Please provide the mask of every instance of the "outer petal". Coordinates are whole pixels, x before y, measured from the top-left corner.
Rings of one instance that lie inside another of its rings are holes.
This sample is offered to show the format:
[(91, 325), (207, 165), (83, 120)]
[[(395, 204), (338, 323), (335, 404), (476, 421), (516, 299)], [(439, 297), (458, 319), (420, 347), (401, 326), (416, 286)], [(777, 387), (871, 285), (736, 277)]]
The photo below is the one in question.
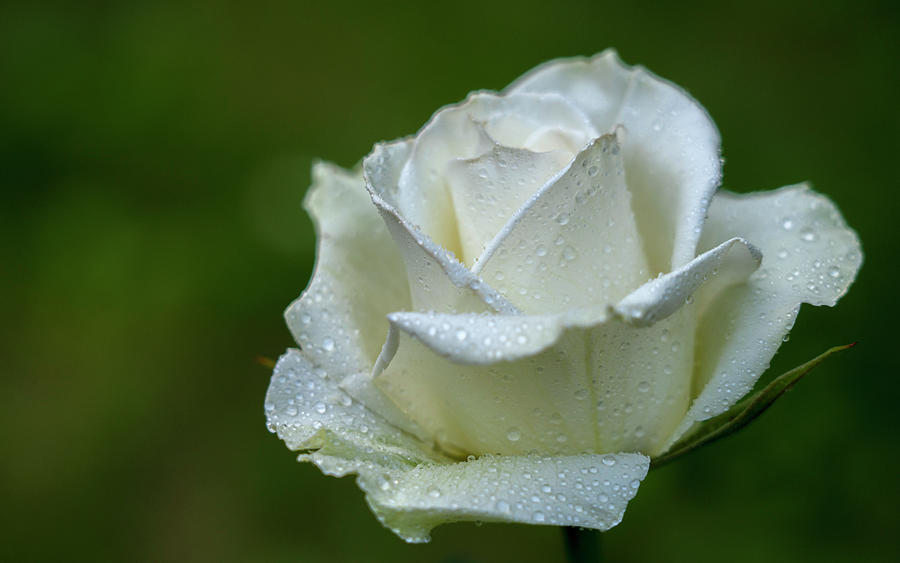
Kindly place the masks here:
[(371, 464), (397, 469), (405, 469), (427, 461), (439, 462), (449, 460), (416, 439), (393, 426), (342, 391), (333, 380), (321, 377), (313, 363), (299, 350), (288, 350), (277, 362), (266, 398), (265, 409), (270, 430), (277, 433), (290, 449), (316, 451), (318, 455), (328, 456), (333, 460), (341, 459), (343, 463), (322, 468), (326, 473), (341, 475)]
[(403, 258), (411, 290), (412, 305), (413, 309), (461, 312), (472, 311), (478, 312), (490, 309), (506, 312), (515, 312), (516, 308), (458, 261), (452, 252), (440, 247), (416, 225), (410, 222), (390, 201), (390, 194), (386, 195), (386, 187), (397, 185), (398, 163), (408, 158), (412, 141), (400, 141), (395, 143), (376, 145), (374, 150), (364, 161), (366, 185), (372, 199)]
[[(386, 366), (375, 378), (375, 384), (391, 398), (402, 411), (434, 437), (441, 449), (459, 456), (470, 454), (522, 455), (532, 451), (558, 455), (611, 450), (597, 448), (595, 429), (591, 425), (590, 386), (586, 376), (584, 336), (577, 331), (566, 331), (554, 345), (534, 355), (513, 361), (503, 361), (482, 365), (465, 365), (455, 362), (448, 349), (432, 349), (401, 327), (393, 353), (386, 349), (390, 363), (379, 360), (379, 367)], [(520, 356), (529, 345), (516, 342), (509, 351), (497, 336), (497, 343), (491, 347), (512, 357)], [(436, 315), (433, 319), (421, 319), (425, 333), (431, 330), (423, 324), (430, 321), (431, 325), (455, 324), (458, 320)], [(539, 325), (541, 319), (529, 318), (529, 324)], [(521, 322), (511, 318), (505, 324)], [(431, 338), (429, 344), (439, 344)]]
[(727, 410), (749, 391), (763, 372), (793, 324), (801, 303), (833, 306), (852, 283), (861, 264), (862, 254), (857, 236), (847, 225), (832, 202), (801, 184), (773, 191), (742, 195), (720, 192), (713, 201), (701, 242), (701, 249), (739, 234), (761, 248), (764, 256), (761, 267), (745, 284), (735, 285), (710, 297), (698, 296), (705, 304), (700, 313), (694, 392), (697, 397), (685, 419), (671, 439), (672, 444), (697, 421), (705, 420)]
[(291, 350), (278, 361), (266, 401), (266, 411), (270, 426), (291, 449), (306, 451), (298, 459), (315, 463), (324, 473), (336, 476), (358, 473), (358, 481), (378, 519), (410, 543), (428, 541), (429, 530), (440, 523), (465, 520), (510, 521), (555, 525), (574, 525), (606, 530), (616, 525), (647, 472), (650, 459), (639, 454), (617, 454), (552, 457), (522, 456), (488, 457), (459, 462), (444, 457), (383, 421), (346, 395), (329, 380), (318, 377), (313, 366), (300, 352)]
[(676, 85), (659, 78), (641, 67), (626, 67), (612, 49), (589, 59), (564, 59), (547, 63), (526, 74), (507, 88), (506, 93), (532, 92), (559, 93), (590, 117), (594, 126), (602, 133), (622, 124), (628, 133), (624, 148), (628, 187), (632, 191), (639, 230), (644, 240), (651, 271), (667, 272), (693, 259), (707, 207), (721, 177), (720, 140), (716, 127), (702, 106)]
[(649, 467), (649, 459), (638, 453), (599, 454), (549, 457), (527, 456), (489, 456), (454, 464), (424, 464), (396, 477), (387, 489), (371, 489), (364, 478), (360, 479), (361, 486), (369, 492), (369, 502), (378, 517), (397, 534), (410, 542), (428, 541), (430, 529), (441, 523), (457, 521), (515, 522), (549, 525), (565, 525), (607, 530), (620, 523), (628, 502), (635, 494)]
[(318, 163), (313, 168), (313, 183), (305, 200), (305, 206), (315, 222), (318, 243), (317, 260), (312, 280), (306, 290), (285, 312), (286, 321), (296, 341), (302, 346), (307, 357), (327, 376), (340, 378), (355, 371), (369, 371), (381, 348), (387, 331), (386, 313), (410, 307), (410, 297), (402, 259), (382, 220), (371, 202), (360, 174), (348, 172), (330, 164)]
[(518, 456), (534, 450), (559, 455), (604, 451), (639, 451), (657, 453), (688, 408), (693, 350), (693, 312), (689, 306), (650, 327), (633, 327), (616, 318), (574, 319), (563, 316), (499, 316), (405, 314), (392, 316), (391, 338), (397, 338), (379, 361), (375, 382), (399, 408), (437, 440), (442, 449), (458, 455), (492, 453)]
[(537, 313), (554, 312), (566, 309), (615, 303), (648, 278), (647, 267), (632, 213), (616, 133), (599, 137), (582, 151), (562, 173), (533, 196), (512, 218), (487, 249), (474, 269), (525, 312)]

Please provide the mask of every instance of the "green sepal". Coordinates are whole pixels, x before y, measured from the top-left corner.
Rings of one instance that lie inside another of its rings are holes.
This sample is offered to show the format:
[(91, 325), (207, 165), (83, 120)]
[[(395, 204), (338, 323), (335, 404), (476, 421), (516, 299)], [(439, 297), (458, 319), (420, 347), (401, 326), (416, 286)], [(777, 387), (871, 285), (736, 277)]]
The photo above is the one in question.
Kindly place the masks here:
[(815, 358), (777, 377), (763, 389), (739, 402), (728, 411), (699, 424), (696, 430), (680, 440), (665, 453), (651, 460), (651, 469), (660, 467), (700, 447), (736, 432), (746, 426), (764, 412), (780, 397), (815, 367), (833, 354), (853, 347), (856, 343), (831, 348)]

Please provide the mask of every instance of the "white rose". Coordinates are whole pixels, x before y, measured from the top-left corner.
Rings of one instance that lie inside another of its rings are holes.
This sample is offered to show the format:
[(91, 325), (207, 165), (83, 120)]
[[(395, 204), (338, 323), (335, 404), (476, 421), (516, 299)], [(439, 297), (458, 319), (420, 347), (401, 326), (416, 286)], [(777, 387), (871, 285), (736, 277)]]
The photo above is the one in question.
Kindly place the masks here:
[(408, 542), (426, 541), (434, 525), (457, 520), (510, 521), (607, 529), (618, 523), (654, 457), (662, 454), (697, 423), (728, 410), (753, 387), (791, 327), (801, 303), (833, 305), (853, 280), (862, 259), (858, 239), (829, 200), (802, 184), (745, 196), (717, 191), (721, 172), (719, 133), (704, 109), (682, 90), (639, 67), (625, 67), (613, 51), (590, 58), (555, 61), (531, 71), (501, 93), (477, 92), (460, 104), (440, 109), (416, 136), (376, 146), (359, 173), (319, 163), (305, 204), (316, 222), (319, 242), (316, 270), (308, 289), (285, 313), (300, 350), (290, 350), (278, 361), (265, 404), (269, 425), (293, 450), (331, 476), (355, 473), (377, 518)]

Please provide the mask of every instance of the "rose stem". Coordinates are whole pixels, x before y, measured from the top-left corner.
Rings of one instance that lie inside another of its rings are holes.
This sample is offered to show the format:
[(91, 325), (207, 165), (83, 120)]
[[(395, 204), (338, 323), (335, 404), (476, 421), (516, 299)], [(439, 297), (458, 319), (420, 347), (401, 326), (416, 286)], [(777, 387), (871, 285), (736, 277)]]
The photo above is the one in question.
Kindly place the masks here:
[(583, 563), (588, 562), (595, 563), (601, 561), (601, 533), (596, 530), (565, 526), (562, 530), (564, 536), (566, 551), (568, 559), (571, 563)]

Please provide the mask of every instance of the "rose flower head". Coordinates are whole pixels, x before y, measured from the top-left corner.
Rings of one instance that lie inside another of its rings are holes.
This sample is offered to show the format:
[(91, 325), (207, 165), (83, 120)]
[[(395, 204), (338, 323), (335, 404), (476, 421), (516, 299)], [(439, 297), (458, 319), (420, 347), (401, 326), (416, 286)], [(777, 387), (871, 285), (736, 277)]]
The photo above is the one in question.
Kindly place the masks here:
[(328, 475), (354, 474), (378, 520), (409, 542), (427, 541), (434, 525), (459, 520), (506, 521), (608, 529), (618, 523), (652, 462), (706, 421), (729, 410), (753, 388), (793, 324), (801, 304), (833, 305), (852, 283), (862, 259), (859, 241), (831, 201), (803, 184), (743, 195), (717, 190), (721, 177), (720, 137), (705, 109), (683, 90), (639, 67), (626, 67), (612, 50), (592, 57), (553, 61), (534, 69), (501, 92), (474, 92), (463, 102), (440, 109), (415, 136), (376, 145), (357, 171), (316, 163), (306, 205), (318, 232), (318, 259), (310, 285), (285, 313), (297, 345), (278, 360), (264, 406), (271, 431)]

